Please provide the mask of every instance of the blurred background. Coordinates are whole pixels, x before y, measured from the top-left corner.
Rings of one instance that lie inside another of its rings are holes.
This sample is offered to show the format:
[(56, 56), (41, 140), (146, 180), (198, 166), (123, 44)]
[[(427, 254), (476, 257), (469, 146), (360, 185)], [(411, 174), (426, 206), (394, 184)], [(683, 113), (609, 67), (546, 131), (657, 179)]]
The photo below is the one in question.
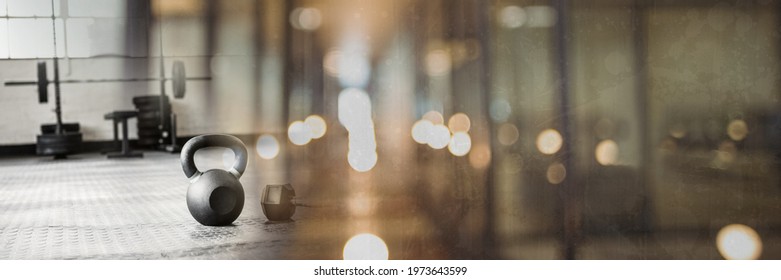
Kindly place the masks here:
[[(346, 239), (364, 232), (384, 245), (386, 257), (401, 259), (734, 259), (781, 259), (781, 175), (780, 28), (781, 2), (768, 0), (737, 1), (499, 0), (377, 0), (231, 0), (55, 0), (7, 0), (0, 0), (0, 80), (34, 80), (36, 61), (53, 61), (52, 12), (62, 79), (136, 78), (160, 76), (160, 59), (168, 70), (176, 59), (185, 63), (188, 76), (211, 76), (211, 81), (189, 81), (185, 98), (169, 100), (177, 118), (177, 135), (183, 140), (206, 132), (238, 135), (255, 155), (247, 172), (258, 175), (257, 184), (292, 183), (299, 197), (329, 206), (301, 211), (289, 248), (273, 258), (341, 258)], [(161, 93), (156, 82), (62, 84), (62, 120), (80, 123), (84, 144), (111, 141), (113, 128), (101, 116), (112, 110), (133, 110), (132, 97)], [(0, 87), (0, 155), (32, 156), (39, 124), (54, 121), (53, 104), (38, 104), (33, 87)], [(141, 148), (139, 131), (131, 118), (130, 144)]]

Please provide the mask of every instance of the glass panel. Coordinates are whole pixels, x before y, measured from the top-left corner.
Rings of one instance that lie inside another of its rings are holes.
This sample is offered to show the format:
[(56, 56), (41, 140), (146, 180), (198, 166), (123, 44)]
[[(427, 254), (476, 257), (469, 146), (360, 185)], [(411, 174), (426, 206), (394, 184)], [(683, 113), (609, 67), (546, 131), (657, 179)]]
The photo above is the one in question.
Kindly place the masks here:
[(0, 19), (0, 58), (8, 58), (9, 56), (8, 25), (8, 20), (4, 19)]
[(7, 12), (8, 0), (0, 0), (0, 16), (6, 16), (7, 14)]
[[(8, 5), (8, 12), (7, 10), (9, 16), (52, 16), (52, 0), (6, 0)], [(59, 9), (60, 0), (55, 1), (55, 9)]]
[(85, 18), (83, 19), (68, 19), (67, 26), (68, 55), (71, 57), (85, 57), (110, 54), (119, 55), (125, 53), (125, 46), (124, 42), (127, 35), (121, 31), (126, 30), (127, 23), (126, 19), (97, 18)]
[[(127, 0), (68, 0), (68, 15), (71, 17), (110, 17), (114, 18), (126, 16), (125, 12), (125, 8)], [(132, 1), (136, 0), (128, 0)]]
[[(9, 49), (11, 58), (42, 58), (54, 56), (54, 50), (52, 32), (52, 21), (49, 19), (12, 19), (8, 21), (9, 29)], [(62, 20), (56, 20), (57, 40), (57, 53), (58, 57), (65, 57), (65, 49)]]

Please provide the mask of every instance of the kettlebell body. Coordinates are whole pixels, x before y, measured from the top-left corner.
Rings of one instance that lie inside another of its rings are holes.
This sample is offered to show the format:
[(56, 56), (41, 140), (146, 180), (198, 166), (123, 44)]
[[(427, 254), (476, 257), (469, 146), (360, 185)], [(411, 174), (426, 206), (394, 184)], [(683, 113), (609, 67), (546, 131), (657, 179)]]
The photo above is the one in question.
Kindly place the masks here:
[[(187, 206), (191, 214), (199, 223), (209, 226), (219, 226), (231, 224), (241, 214), (244, 204), (244, 191), (239, 179), (247, 166), (247, 153), (246, 149), (239, 139), (234, 136), (219, 134), (197, 136), (188, 141), (182, 148), (181, 157), (182, 166), (185, 174), (191, 181), (186, 197)], [(230, 149), (234, 152), (235, 160), (233, 167), (229, 170), (213, 169), (203, 172), (198, 171), (194, 163), (194, 156), (196, 151), (208, 147), (225, 147)]]

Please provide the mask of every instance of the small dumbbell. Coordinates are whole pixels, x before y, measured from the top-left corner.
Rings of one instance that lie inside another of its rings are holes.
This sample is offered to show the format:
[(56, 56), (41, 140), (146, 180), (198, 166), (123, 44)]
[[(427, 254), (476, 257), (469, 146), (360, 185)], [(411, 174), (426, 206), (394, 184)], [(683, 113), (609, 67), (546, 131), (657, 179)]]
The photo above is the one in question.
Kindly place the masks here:
[(285, 184), (283, 185), (267, 185), (262, 192), (261, 204), (264, 215), (272, 222), (289, 221), (294, 214), (297, 207), (311, 207), (318, 208), (324, 206), (318, 206), (302, 203), (296, 200), (294, 188), (289, 184)]

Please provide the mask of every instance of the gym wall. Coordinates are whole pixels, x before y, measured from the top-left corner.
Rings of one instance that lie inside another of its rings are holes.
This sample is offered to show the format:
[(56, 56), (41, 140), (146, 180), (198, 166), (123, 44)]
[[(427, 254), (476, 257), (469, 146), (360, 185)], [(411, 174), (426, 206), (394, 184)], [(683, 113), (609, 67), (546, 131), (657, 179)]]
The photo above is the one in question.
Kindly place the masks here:
[[(172, 63), (177, 59), (184, 62), (188, 76), (212, 76), (212, 81), (188, 81), (186, 97), (173, 100), (171, 83), (166, 83), (166, 90), (178, 119), (178, 135), (185, 136), (216, 132), (242, 135), (284, 131), (284, 124), (280, 124), (281, 108), (282, 59), (279, 47), (282, 38), (262, 35), (283, 28), (274, 11), (281, 8), (281, 1), (264, 1), (257, 6), (255, 1), (231, 1), (211, 10), (203, 4), (190, 10), (170, 10), (149, 8), (150, 2), (137, 0), (101, 1), (106, 9), (92, 8), (100, 19), (82, 18), (87, 24), (75, 24), (72, 19), (67, 22), (67, 38), (59, 30), (57, 36), (61, 79), (103, 79), (159, 77), (161, 36), (166, 75), (170, 75)], [(113, 139), (113, 127), (111, 121), (102, 119), (104, 114), (118, 110), (134, 110), (132, 97), (160, 93), (160, 82), (144, 82), (61, 84), (63, 122), (79, 122), (85, 141), (100, 141)], [(54, 109), (54, 84), (49, 85), (49, 104), (38, 104), (36, 86), (0, 87), (0, 131), (0, 145), (34, 144), (42, 123), (56, 123)], [(47, 61), (49, 76), (53, 80), (52, 56), (39, 53), (51, 53), (51, 24), (48, 29), (40, 28), (30, 31), (44, 34), (24, 42), (12, 42), (10, 50), (0, 49), (0, 80), (34, 80), (36, 76), (36, 62)], [(37, 49), (47, 44), (48, 51), (35, 52), (40, 58), (13, 55), (26, 45)], [(0, 28), (0, 44), (7, 44), (20, 36), (5, 34), (6, 28)], [(130, 139), (137, 139), (136, 119), (129, 119)], [(89, 1), (71, 0), (68, 5), (94, 5)], [(30, 15), (45, 16), (52, 11), (49, 7)], [(9, 6), (9, 12), (22, 1), (4, 0)], [(0, 27), (9, 24), (13, 19), (0, 19)], [(264, 11), (264, 17), (254, 16), (257, 11)], [(69, 57), (62, 57), (66, 46)], [(128, 17), (113, 17), (125, 13)]]

